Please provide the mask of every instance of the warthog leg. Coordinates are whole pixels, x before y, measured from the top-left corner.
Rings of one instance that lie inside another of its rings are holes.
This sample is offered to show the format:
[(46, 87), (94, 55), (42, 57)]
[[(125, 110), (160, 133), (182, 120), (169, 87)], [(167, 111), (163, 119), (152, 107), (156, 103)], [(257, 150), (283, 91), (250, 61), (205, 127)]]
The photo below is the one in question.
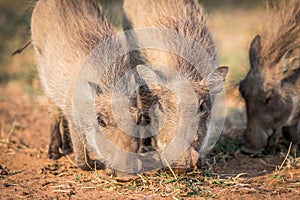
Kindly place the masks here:
[(50, 141), (48, 153), (48, 157), (53, 159), (55, 160), (60, 158), (61, 156), (69, 154), (73, 152), (71, 139), (68, 125), (68, 121), (66, 119), (62, 114), (60, 109), (53, 103), (49, 101), (49, 109), (51, 121), (50, 122)]

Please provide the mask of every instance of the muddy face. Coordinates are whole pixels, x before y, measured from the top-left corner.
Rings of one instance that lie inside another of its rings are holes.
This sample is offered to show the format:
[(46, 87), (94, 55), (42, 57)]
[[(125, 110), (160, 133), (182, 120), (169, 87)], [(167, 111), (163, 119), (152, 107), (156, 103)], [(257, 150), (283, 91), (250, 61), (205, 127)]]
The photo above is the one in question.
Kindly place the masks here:
[[(95, 95), (95, 102), (96, 120), (100, 129), (105, 136), (107, 136), (110, 141), (119, 148), (128, 152), (137, 152), (139, 147), (139, 142), (138, 137), (133, 137), (138, 135), (138, 129), (135, 125), (139, 124), (141, 119), (140, 115), (139, 110), (136, 105), (136, 94), (134, 94), (128, 99), (124, 92), (120, 91), (107, 90), (107, 91), (101, 89), (98, 84), (93, 83), (89, 83)], [(118, 105), (118, 98), (130, 101), (128, 102), (128, 107), (125, 105)], [(127, 120), (126, 127), (121, 128), (124, 123), (120, 125), (120, 120), (124, 121)], [(132, 84), (135, 84), (133, 79), (131, 80)], [(126, 112), (128, 112), (130, 116), (126, 116)], [(121, 108), (116, 108), (116, 106), (119, 107)]]
[(299, 119), (299, 86), (298, 80), (295, 74), (295, 69), (291, 70), (284, 70), (285, 67), (291, 68), (296, 60), (288, 61), (291, 57), (299, 59), (299, 54), (295, 53), (295, 49), (289, 51), (278, 61), (270, 66), (271, 63), (261, 57), (261, 40), (258, 35), (252, 42), (250, 50), (250, 59), (251, 67), (245, 79), (240, 83), (239, 90), (246, 103), (247, 117), (247, 127), (244, 134), (245, 142), (244, 150), (250, 153), (262, 150), (271, 145), (270, 140), (276, 130), (280, 129), (284, 126), (291, 126), (297, 124), (297, 119)]
[[(128, 107), (123, 105), (122, 104), (123, 108), (121, 109), (114, 110), (116, 105), (113, 102), (117, 95), (120, 98), (128, 98), (124, 95), (120, 94), (115, 95), (110, 92), (105, 92), (97, 94), (95, 101), (96, 105), (96, 118), (94, 119), (97, 123), (102, 134), (106, 136), (108, 140), (113, 147), (106, 146), (108, 144), (98, 140), (97, 139), (96, 143), (98, 147), (103, 145), (110, 149), (107, 153), (107, 149), (101, 152), (104, 157), (107, 161), (105, 161), (106, 171), (109, 175), (112, 175), (120, 177), (125, 176), (124, 172), (127, 173), (135, 173), (141, 171), (142, 167), (135, 162), (132, 158), (129, 153), (138, 153), (141, 146), (141, 141), (139, 135), (140, 128), (137, 124), (141, 123), (141, 119), (139, 110), (133, 102), (129, 103)], [(128, 111), (129, 116), (125, 115)]]
[[(96, 114), (97, 118), (96, 119), (100, 129), (109, 139), (111, 142), (119, 148), (124, 150), (128, 152), (137, 152), (139, 147), (139, 143), (138, 138), (131, 136), (131, 134), (138, 134), (138, 130), (137, 127), (130, 127), (129, 122), (127, 127), (125, 129), (121, 129), (120, 126), (116, 120), (116, 115), (123, 115), (123, 113), (118, 113), (114, 114), (112, 110), (113, 109), (112, 104), (112, 100), (113, 96), (110, 92), (106, 94), (99, 94), (96, 101)], [(136, 117), (139, 115), (138, 109), (130, 104), (128, 110), (130, 114), (130, 119), (134, 125), (139, 123), (140, 118)], [(127, 130), (131, 131), (128, 133), (124, 132)]]
[(247, 126), (246, 130), (244, 134), (245, 140), (245, 149), (249, 150), (258, 151), (262, 150), (270, 145), (269, 141), (270, 137), (274, 134), (276, 130), (280, 129), (283, 125), (288, 125), (289, 117), (292, 115), (293, 103), (292, 97), (284, 95), (284, 88), (280, 88), (280, 90), (273, 90), (266, 92), (256, 84), (252, 82), (256, 81), (247, 77), (240, 85), (240, 91), (242, 95), (246, 102), (247, 118)]
[[(139, 72), (141, 77), (145, 78), (153, 97), (152, 105), (149, 110), (149, 115), (151, 119), (151, 134), (155, 135), (153, 145), (157, 151), (161, 152), (171, 143), (174, 138), (178, 136), (180, 127), (182, 126), (186, 126), (186, 132), (182, 136), (182, 146), (184, 143), (185, 137), (191, 135), (195, 135), (194, 138), (186, 152), (183, 153), (178, 159), (171, 163), (169, 163), (172, 168), (177, 169), (192, 170), (198, 163), (200, 150), (203, 144), (204, 139), (207, 133), (212, 107), (211, 97), (210, 95), (218, 91), (211, 91), (211, 94), (209, 92), (207, 88), (203, 83), (194, 81), (189, 81), (189, 86), (194, 93), (193, 99), (196, 103), (196, 105), (191, 105), (190, 96), (193, 96), (187, 90), (181, 79), (176, 78), (166, 82), (160, 77), (155, 75), (145, 68), (144, 71), (140, 68)], [(224, 67), (220, 71), (224, 70), (222, 76), (222, 80), (224, 79), (229, 69)], [(196, 129), (189, 128), (195, 118), (197, 119), (196, 125), (195, 123)], [(182, 96), (184, 100), (180, 103), (178, 95)], [(152, 84), (151, 81), (159, 83), (160, 84)], [(183, 106), (185, 110), (183, 113)]]
[[(160, 98), (154, 106), (154, 111), (151, 116), (153, 121), (157, 121), (158, 125), (156, 128), (158, 131), (156, 138), (156, 143), (158, 151), (159, 150), (165, 149), (171, 142), (178, 133), (179, 126), (184, 124), (180, 123), (189, 123), (188, 119), (184, 120), (185, 122), (180, 118), (181, 107), (176, 97), (173, 92), (164, 88), (157, 93), (157, 97)], [(173, 168), (189, 170), (193, 169), (196, 165), (198, 161), (199, 156), (199, 152), (207, 131), (207, 125), (209, 121), (210, 117), (211, 103), (209, 94), (207, 90), (200, 90), (198, 87), (196, 91), (197, 101), (197, 111), (191, 114), (195, 115), (199, 121), (198, 128), (194, 139), (191, 145), (185, 153), (178, 158), (175, 162), (171, 163), (171, 167)], [(186, 135), (195, 134), (195, 132), (190, 132), (187, 129)], [(188, 118), (190, 116), (184, 116)]]

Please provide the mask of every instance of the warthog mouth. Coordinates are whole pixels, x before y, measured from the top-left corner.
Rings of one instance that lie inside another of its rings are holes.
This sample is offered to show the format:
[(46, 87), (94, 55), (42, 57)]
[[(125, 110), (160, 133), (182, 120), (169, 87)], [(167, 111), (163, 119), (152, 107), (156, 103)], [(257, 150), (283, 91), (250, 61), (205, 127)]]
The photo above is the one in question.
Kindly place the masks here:
[(169, 165), (166, 165), (169, 167), (179, 173), (183, 173), (192, 171), (197, 167), (198, 161), (200, 157), (198, 151), (197, 151), (192, 147), (191, 147), (178, 159)]
[(251, 142), (245, 143), (242, 148), (241, 151), (243, 153), (251, 155), (255, 154), (259, 154), (266, 150), (270, 145), (271, 142), (272, 144), (272, 140), (274, 137), (274, 133), (275, 135), (276, 129), (274, 128), (272, 128), (265, 131), (258, 131), (263, 137), (256, 139), (258, 140), (254, 142), (256, 143)]
[(265, 149), (263, 148), (259, 149), (255, 149), (252, 145), (251, 147), (246, 145), (244, 145), (241, 150), (242, 153), (249, 155), (258, 154), (264, 151)]

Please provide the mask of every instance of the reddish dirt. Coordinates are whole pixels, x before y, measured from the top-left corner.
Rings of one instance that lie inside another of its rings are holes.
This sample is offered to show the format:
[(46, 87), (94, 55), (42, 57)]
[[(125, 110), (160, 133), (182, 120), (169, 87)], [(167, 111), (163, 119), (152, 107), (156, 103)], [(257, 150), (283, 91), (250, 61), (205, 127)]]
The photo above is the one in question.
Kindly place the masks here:
[[(209, 161), (212, 174), (208, 177), (196, 173), (186, 176), (186, 180), (199, 180), (197, 187), (198, 195), (186, 195), (182, 193), (186, 190), (170, 190), (175, 183), (159, 183), (156, 188), (150, 187), (151, 183), (145, 183), (143, 187), (133, 187), (133, 183), (122, 183), (109, 178), (98, 178), (97, 173), (101, 176), (102, 172), (83, 171), (75, 167), (69, 158), (64, 157), (56, 161), (51, 160), (47, 158), (47, 151), (49, 139), (49, 118), (47, 110), (47, 102), (44, 96), (35, 94), (33, 99), (29, 93), (24, 92), (22, 84), (12, 82), (0, 88), (0, 124), (1, 128), (0, 159), (0, 199), (180, 199), (184, 198), (189, 199), (205, 199), (209, 198), (224, 199), (300, 199), (300, 165), (294, 164), (292, 158), (288, 159), (280, 170), (276, 170), (284, 160), (284, 155), (258, 157), (252, 158), (237, 152), (233, 155), (216, 163)], [(146, 182), (152, 180), (141, 174), (140, 179)], [(11, 138), (7, 139), (11, 133)]]

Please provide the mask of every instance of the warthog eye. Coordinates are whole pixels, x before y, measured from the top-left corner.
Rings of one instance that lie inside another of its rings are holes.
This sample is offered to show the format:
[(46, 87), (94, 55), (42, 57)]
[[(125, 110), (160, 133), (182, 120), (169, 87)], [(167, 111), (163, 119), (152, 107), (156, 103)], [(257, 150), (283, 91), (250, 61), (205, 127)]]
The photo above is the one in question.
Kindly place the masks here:
[(139, 109), (137, 109), (136, 112), (136, 124), (138, 125), (142, 124), (143, 120), (143, 115), (144, 115), (143, 111), (142, 111)]
[(269, 104), (271, 101), (271, 97), (269, 97), (265, 99), (265, 104)]
[(201, 113), (199, 114), (204, 113), (207, 111), (207, 102), (206, 104), (205, 100), (201, 99), (199, 104), (198, 113)]
[(99, 115), (97, 118), (97, 121), (100, 126), (105, 127), (106, 127), (106, 123), (104, 122), (103, 117)]
[(274, 92), (275, 91), (271, 90), (266, 93), (265, 104), (269, 104), (272, 100), (273, 98)]

